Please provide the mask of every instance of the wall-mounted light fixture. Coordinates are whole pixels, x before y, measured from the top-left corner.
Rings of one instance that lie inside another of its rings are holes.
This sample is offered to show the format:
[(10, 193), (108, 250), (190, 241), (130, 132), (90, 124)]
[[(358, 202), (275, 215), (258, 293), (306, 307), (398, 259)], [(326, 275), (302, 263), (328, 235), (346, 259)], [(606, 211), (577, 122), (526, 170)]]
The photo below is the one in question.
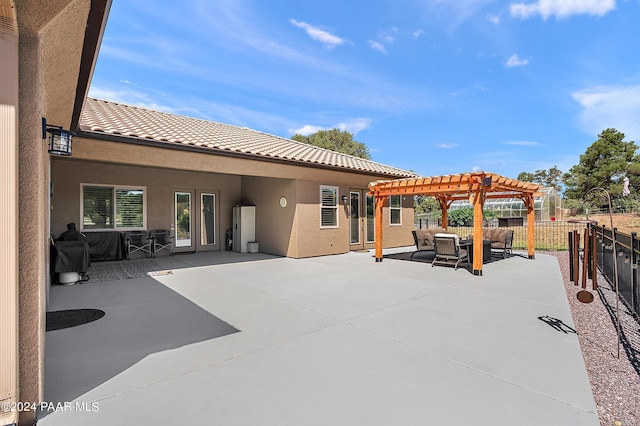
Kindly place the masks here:
[(492, 185), (492, 177), (490, 176), (488, 177), (483, 177), (482, 180), (482, 186), (489, 187)]
[(341, 198), (343, 203), (346, 204), (347, 204), (348, 200), (348, 197), (345, 195), (344, 194)]
[(71, 156), (72, 150), (72, 137), (76, 135), (73, 131), (63, 130), (62, 126), (55, 126), (47, 124), (46, 120), (43, 116), (42, 121), (42, 139), (48, 139), (48, 152), (53, 155), (66, 156)]

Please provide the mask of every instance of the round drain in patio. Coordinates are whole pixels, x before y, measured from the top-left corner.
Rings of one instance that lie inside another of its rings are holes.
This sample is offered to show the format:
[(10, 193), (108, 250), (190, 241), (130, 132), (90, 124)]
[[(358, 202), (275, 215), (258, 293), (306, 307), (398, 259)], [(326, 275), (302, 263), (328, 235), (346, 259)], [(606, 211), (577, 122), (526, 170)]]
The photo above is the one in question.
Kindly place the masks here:
[(97, 309), (73, 309), (71, 310), (66, 310), (47, 312), (46, 315), (46, 331), (51, 331), (64, 329), (83, 325), (97, 320), (101, 318), (105, 315), (104, 311)]

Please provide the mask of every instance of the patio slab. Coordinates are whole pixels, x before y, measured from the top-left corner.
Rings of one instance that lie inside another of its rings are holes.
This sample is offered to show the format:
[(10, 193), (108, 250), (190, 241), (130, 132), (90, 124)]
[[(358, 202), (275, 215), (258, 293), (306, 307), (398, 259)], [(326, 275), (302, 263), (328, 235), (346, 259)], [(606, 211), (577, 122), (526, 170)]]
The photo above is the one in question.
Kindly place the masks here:
[(420, 424), (483, 425), (600, 424), (576, 334), (557, 330), (538, 318), (548, 316), (574, 327), (556, 257), (538, 254), (535, 261), (516, 256), (486, 265), (483, 277), (475, 277), (465, 270), (391, 259), (376, 264), (370, 252), (302, 259), (218, 252), (160, 258), (155, 261), (173, 273), (145, 278), (52, 287), (49, 310), (93, 308), (106, 311), (102, 319), (75, 328), (46, 332), (45, 401), (56, 404), (40, 412), (38, 425), (131, 424), (323, 425)]

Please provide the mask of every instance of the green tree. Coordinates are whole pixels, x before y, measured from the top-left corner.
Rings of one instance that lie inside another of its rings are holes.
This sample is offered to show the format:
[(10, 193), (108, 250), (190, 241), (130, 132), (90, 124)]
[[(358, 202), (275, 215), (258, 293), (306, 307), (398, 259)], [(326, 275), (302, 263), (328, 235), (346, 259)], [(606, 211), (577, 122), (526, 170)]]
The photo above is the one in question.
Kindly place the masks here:
[(293, 140), (305, 143), (319, 147), (370, 160), (371, 156), (368, 147), (363, 143), (353, 140), (353, 136), (350, 132), (337, 129), (322, 130), (307, 136), (296, 134), (292, 137)]
[(435, 211), (440, 212), (440, 205), (436, 198), (434, 197), (422, 195), (414, 195), (414, 214), (421, 214), (430, 213)]
[(563, 187), (561, 185), (563, 181), (563, 172), (555, 165), (547, 170), (536, 170), (535, 173), (526, 172), (522, 172), (518, 175), (517, 180), (536, 183), (546, 187), (554, 187), (556, 190), (561, 191)]
[(562, 185), (561, 187), (563, 172), (555, 165), (547, 170), (535, 170), (533, 182), (538, 183), (546, 187), (554, 187), (558, 191), (562, 191)]
[(600, 187), (609, 191), (612, 197), (619, 196), (622, 192), (624, 175), (628, 177), (632, 188), (640, 188), (640, 159), (636, 153), (638, 146), (632, 141), (624, 142), (625, 135), (615, 129), (610, 128), (605, 130), (598, 136), (598, 140), (588, 147), (585, 153), (580, 156), (579, 164), (572, 167), (563, 177), (563, 181), (566, 187), (565, 194), (568, 198), (581, 199), (591, 188)]
[(535, 178), (533, 173), (527, 172), (522, 172), (518, 174), (517, 179), (517, 180), (527, 182), (533, 182)]

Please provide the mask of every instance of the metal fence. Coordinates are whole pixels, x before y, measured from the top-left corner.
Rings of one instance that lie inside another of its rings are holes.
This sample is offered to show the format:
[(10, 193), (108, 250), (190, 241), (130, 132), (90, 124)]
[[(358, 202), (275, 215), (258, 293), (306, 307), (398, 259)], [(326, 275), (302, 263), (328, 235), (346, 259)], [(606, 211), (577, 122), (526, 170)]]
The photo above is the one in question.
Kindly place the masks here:
[[(640, 316), (640, 291), (639, 287), (640, 275), (640, 240), (636, 233), (627, 234), (619, 232), (603, 226), (596, 226), (597, 240), (597, 263), (602, 273), (610, 283), (614, 283), (614, 262), (615, 260), (618, 272), (618, 290), (621, 299), (630, 310), (634, 312), (636, 316)], [(613, 251), (613, 239), (614, 233), (616, 242), (616, 252), (615, 257)]]
[[(562, 221), (544, 221), (535, 223), (535, 244), (536, 250), (545, 251), (563, 251), (568, 250), (568, 232), (575, 230), (583, 231), (586, 225), (570, 223)], [(513, 248), (517, 250), (522, 250), (527, 248), (527, 223), (525, 221), (523, 226), (511, 226), (504, 228), (514, 230)], [(447, 231), (455, 233), (461, 237), (466, 238), (473, 234), (473, 226), (449, 226)], [(415, 224), (416, 228), (439, 228), (438, 223), (434, 221), (416, 220)], [(498, 227), (498, 221), (486, 221), (484, 226), (489, 228)]]
[[(640, 316), (640, 239), (636, 233), (628, 234), (622, 233), (603, 226), (596, 226), (597, 238), (597, 263), (602, 273), (610, 283), (614, 283), (613, 250), (613, 235), (615, 231), (616, 247), (616, 259), (618, 272), (618, 288), (621, 299), (636, 316)], [(576, 230), (582, 235), (586, 225), (581, 223), (570, 223), (562, 221), (535, 222), (535, 247), (537, 251), (564, 251), (569, 249), (569, 233)], [(522, 250), (527, 249), (527, 225), (525, 221), (524, 226), (506, 227), (514, 231), (513, 249)], [(463, 238), (467, 238), (473, 234), (473, 226), (454, 227), (450, 225), (447, 230), (456, 234)], [(417, 220), (415, 224), (417, 228), (438, 228), (438, 223)], [(493, 227), (498, 226), (494, 221), (484, 222), (485, 227)]]

